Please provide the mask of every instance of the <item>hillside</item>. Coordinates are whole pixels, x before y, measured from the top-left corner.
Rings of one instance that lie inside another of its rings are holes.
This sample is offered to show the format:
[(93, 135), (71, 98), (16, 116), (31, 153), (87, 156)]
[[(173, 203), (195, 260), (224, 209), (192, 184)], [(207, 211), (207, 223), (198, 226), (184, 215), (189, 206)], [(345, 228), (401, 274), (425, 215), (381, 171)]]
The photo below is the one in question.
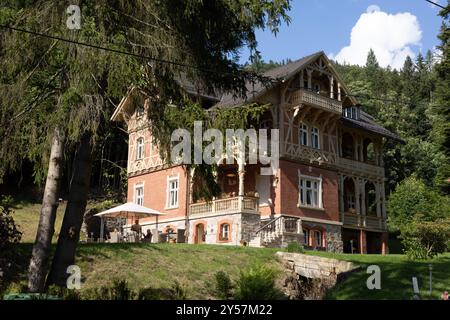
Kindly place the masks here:
[[(212, 245), (164, 244), (124, 244), (106, 245), (86, 244), (80, 245), (77, 256), (77, 264), (81, 267), (82, 285), (82, 293), (103, 286), (111, 286), (115, 280), (126, 280), (133, 290), (150, 287), (157, 290), (164, 290), (172, 287), (176, 280), (186, 288), (188, 299), (215, 299), (214, 292), (215, 281), (214, 276), (217, 271), (223, 270), (234, 280), (238, 279), (240, 271), (258, 263), (270, 265), (277, 269), (281, 267), (275, 257), (277, 249), (220, 246)], [(334, 254), (308, 251), (308, 254), (320, 255), (354, 262), (364, 268), (352, 274), (328, 294), (327, 299), (410, 299), (412, 295), (411, 276), (417, 276), (424, 298), (428, 299), (428, 261), (420, 262), (408, 261), (404, 255), (362, 255)], [(448, 253), (433, 261), (433, 298), (438, 298), (443, 291), (450, 289), (450, 279), (447, 274), (450, 269), (450, 255)], [(18, 292), (26, 282), (26, 269), (31, 248), (31, 244), (20, 244), (21, 259), (14, 279), (10, 278), (6, 292)], [(367, 276), (365, 265), (378, 264), (382, 272), (381, 290), (368, 290), (366, 286)]]

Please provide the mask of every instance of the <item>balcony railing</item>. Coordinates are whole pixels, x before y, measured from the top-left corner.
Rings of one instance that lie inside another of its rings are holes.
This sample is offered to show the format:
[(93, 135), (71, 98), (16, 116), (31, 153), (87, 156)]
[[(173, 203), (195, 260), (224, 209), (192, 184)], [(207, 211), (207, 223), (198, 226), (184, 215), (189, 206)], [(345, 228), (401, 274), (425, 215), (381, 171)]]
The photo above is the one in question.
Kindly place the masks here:
[(287, 142), (289, 143), (285, 143), (285, 154), (289, 157), (297, 159), (301, 159), (306, 160), (312, 163), (315, 162), (321, 164), (323, 163), (328, 164), (336, 164), (336, 154), (329, 152), (323, 150), (297, 144), (298, 143), (291, 143)]
[(213, 200), (209, 202), (195, 203), (190, 205), (190, 216), (201, 215), (217, 214), (226, 213), (258, 213), (258, 199), (253, 197), (239, 196), (237, 197), (222, 199)]
[(360, 173), (365, 174), (363, 175), (368, 175), (380, 177), (384, 177), (384, 168), (379, 166), (374, 165), (358, 161), (344, 158), (338, 158), (338, 160), (337, 165), (340, 167), (349, 171)]
[(342, 102), (334, 99), (329, 98), (313, 92), (304, 89), (300, 89), (293, 92), (291, 98), (291, 104), (309, 104), (327, 111), (339, 114), (342, 114)]
[(370, 216), (350, 213), (344, 212), (346, 213), (341, 213), (341, 219), (344, 226), (354, 227), (358, 227), (370, 229), (382, 230), (386, 230), (386, 220), (381, 217)]

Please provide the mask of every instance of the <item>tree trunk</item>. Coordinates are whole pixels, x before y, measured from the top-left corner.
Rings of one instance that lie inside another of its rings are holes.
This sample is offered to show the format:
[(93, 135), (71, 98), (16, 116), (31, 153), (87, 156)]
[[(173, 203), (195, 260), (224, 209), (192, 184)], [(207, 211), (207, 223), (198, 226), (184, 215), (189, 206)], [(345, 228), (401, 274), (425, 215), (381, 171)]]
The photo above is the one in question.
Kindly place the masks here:
[(28, 278), (28, 288), (31, 293), (43, 292), (44, 288), (45, 280), (47, 274), (49, 257), (51, 252), (51, 243), (54, 232), (54, 227), (58, 205), (58, 197), (59, 195), (64, 153), (64, 136), (57, 127), (53, 133), (50, 157), (49, 165), (41, 209), (39, 223), (35, 243), (33, 247), (32, 255), (30, 260)]
[(61, 286), (65, 286), (68, 277), (67, 270), (68, 266), (73, 265), (75, 258), (76, 248), (79, 240), (80, 232), (87, 203), (91, 172), (92, 162), (92, 152), (91, 135), (85, 134), (81, 139), (75, 156), (72, 170), (73, 174), (71, 180), (68, 201), (59, 237), (55, 254), (53, 260), (51, 269), (47, 281), (47, 287), (52, 284)]

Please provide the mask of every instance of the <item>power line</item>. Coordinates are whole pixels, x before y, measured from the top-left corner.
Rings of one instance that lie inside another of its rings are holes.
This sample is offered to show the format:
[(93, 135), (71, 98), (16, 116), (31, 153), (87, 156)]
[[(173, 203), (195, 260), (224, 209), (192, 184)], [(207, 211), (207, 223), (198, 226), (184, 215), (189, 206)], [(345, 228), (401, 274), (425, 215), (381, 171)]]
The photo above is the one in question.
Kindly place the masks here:
[(430, 0), (424, 0), (428, 2), (429, 2), (429, 3), (434, 5), (443, 9), (445, 9), (447, 8), (437, 3)]
[(91, 44), (85, 42), (81, 42), (64, 38), (58, 36), (50, 35), (38, 32), (20, 28), (0, 24), (0, 28), (9, 29), (15, 31), (29, 34), (50, 39), (57, 40), (64, 42), (87, 47), (99, 50), (112, 52), (114, 53), (121, 54), (156, 62), (174, 65), (176, 66), (188, 68), (195, 69), (202, 71), (214, 73), (219, 73), (215, 70), (211, 70), (195, 66), (180, 62), (162, 59), (138, 54), (127, 51), (119, 50)]
[[(149, 56), (142, 55), (126, 51), (95, 45), (89, 43), (76, 41), (61, 37), (42, 33), (25, 29), (0, 24), (1, 28), (9, 29), (14, 31), (19, 32), (25, 33), (37, 36), (60, 41), (72, 44), (79, 45), (99, 50), (108, 51), (113, 53), (126, 55), (146, 60), (169, 64), (181, 67), (189, 68), (212, 73), (220, 73), (215, 70), (206, 69), (199, 67), (180, 62), (157, 58)], [(342, 94), (345, 96), (365, 99), (372, 100), (378, 100), (386, 102), (406, 104), (411, 104), (410, 102), (406, 103), (399, 100), (393, 100), (382, 98), (372, 97), (368, 95), (364, 95), (364, 96), (348, 94)], [(260, 80), (267, 81), (267, 77), (261, 76)], [(250, 75), (253, 72), (242, 71)], [(281, 79), (270, 79), (273, 81), (279, 80)]]

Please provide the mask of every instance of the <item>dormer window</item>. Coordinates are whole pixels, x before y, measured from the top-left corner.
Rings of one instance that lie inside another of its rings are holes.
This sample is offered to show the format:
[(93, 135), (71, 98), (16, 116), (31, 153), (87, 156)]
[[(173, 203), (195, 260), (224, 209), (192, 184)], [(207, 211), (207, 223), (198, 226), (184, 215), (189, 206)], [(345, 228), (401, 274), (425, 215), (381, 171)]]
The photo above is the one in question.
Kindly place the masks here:
[(360, 111), (358, 107), (356, 106), (351, 106), (353, 107), (349, 107), (345, 109), (344, 110), (344, 116), (347, 118), (351, 119), (358, 120), (360, 115)]

